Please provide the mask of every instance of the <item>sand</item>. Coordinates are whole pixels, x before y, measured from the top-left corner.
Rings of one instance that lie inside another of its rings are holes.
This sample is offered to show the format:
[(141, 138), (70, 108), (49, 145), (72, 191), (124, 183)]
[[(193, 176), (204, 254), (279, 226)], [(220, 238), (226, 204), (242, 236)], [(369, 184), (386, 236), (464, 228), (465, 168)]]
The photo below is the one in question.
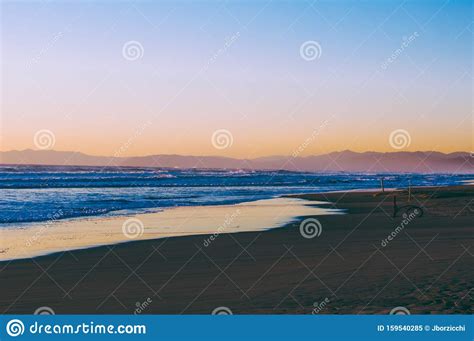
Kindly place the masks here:
[[(314, 215), (321, 227), (321, 234), (306, 239), (300, 232), (300, 223), (309, 217), (301, 218), (282, 227), (258, 231), (222, 234), (206, 247), (202, 240), (211, 236), (197, 235), (154, 239), (62, 252), (35, 258), (1, 262), (0, 281), (0, 308), (3, 313), (32, 313), (39, 307), (48, 306), (58, 314), (93, 313), (134, 314), (140, 305), (142, 314), (208, 314), (218, 307), (227, 307), (235, 314), (385, 314), (400, 306), (407, 308), (412, 314), (471, 313), (473, 302), (474, 187), (470, 186), (414, 189), (410, 204), (406, 192), (353, 192), (298, 196), (310, 201), (331, 202), (323, 207), (346, 210), (345, 215)], [(409, 223), (397, 230), (404, 219), (401, 212), (393, 218), (393, 198), (395, 194), (399, 205), (419, 205), (423, 210), (423, 216), (409, 217), (414, 208), (408, 212)], [(395, 231), (399, 231), (384, 247), (382, 242)]]

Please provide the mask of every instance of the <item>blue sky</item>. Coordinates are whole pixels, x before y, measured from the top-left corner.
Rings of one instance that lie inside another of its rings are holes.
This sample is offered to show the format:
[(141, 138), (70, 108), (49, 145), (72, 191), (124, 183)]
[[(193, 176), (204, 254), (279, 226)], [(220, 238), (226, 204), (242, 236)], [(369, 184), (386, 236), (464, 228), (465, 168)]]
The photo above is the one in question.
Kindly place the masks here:
[[(388, 137), (396, 128), (409, 131), (411, 142), (407, 150), (438, 150), (447, 152), (472, 149), (472, 5), (470, 1), (240, 1), (124, 2), (100, 1), (2, 2), (2, 63), (3, 67), (2, 150), (31, 148), (32, 135), (41, 128), (51, 130), (56, 136), (56, 149), (82, 151), (93, 154), (112, 154), (126, 142), (128, 155), (140, 155), (153, 153), (212, 154), (247, 157), (277, 154), (289, 154), (318, 129), (318, 139), (303, 152), (307, 155), (345, 149), (390, 151)], [(234, 144), (224, 151), (216, 150), (208, 140), (216, 129), (226, 129), (232, 133)], [(300, 47), (307, 41), (316, 41), (321, 48), (319, 57), (308, 62), (301, 57)], [(129, 61), (122, 54), (124, 44), (131, 41), (138, 42), (142, 48), (139, 60)]]

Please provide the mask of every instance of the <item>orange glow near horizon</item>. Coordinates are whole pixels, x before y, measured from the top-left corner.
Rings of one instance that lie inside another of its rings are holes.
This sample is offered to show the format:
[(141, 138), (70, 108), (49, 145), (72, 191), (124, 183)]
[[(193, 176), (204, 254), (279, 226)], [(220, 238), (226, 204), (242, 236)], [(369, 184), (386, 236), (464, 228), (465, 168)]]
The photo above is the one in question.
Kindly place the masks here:
[[(67, 3), (55, 2), (43, 7), (38, 4), (2, 3), (2, 93), (0, 124), (0, 151), (38, 149), (34, 134), (44, 130), (51, 132), (54, 141), (47, 149), (81, 152), (92, 155), (142, 156), (155, 154), (208, 155), (248, 158), (277, 155), (314, 155), (344, 150), (385, 152), (402, 151), (472, 151), (474, 143), (472, 108), (472, 36), (466, 28), (472, 21), (465, 3), (449, 4), (418, 33), (419, 27), (401, 11), (395, 11), (391, 2), (369, 1), (347, 13), (347, 3), (319, 3), (321, 13), (332, 13), (336, 31), (311, 13), (301, 16), (304, 2), (277, 2), (260, 11), (258, 2), (236, 3), (223, 12), (210, 3), (186, 3), (174, 8), (173, 4), (140, 2), (136, 4), (149, 19), (127, 11), (127, 4)], [(410, 12), (420, 20), (437, 12), (436, 4), (428, 2), (409, 4)], [(305, 55), (302, 47), (310, 41), (317, 41), (317, 56)], [(229, 136), (223, 136), (224, 149), (212, 142), (213, 133), (225, 129)], [(397, 136), (399, 145), (390, 143), (390, 136), (400, 130), (408, 136)], [(235, 21), (236, 17), (253, 25), (243, 27)], [(158, 31), (150, 23), (159, 25)]]
[[(389, 142), (390, 129), (373, 131), (369, 134), (359, 135), (344, 135), (344, 127), (341, 127), (342, 133), (338, 133), (338, 127), (328, 127), (308, 131), (294, 136), (285, 135), (283, 131), (272, 137), (261, 134), (257, 131), (234, 132), (230, 129), (232, 137), (232, 144), (223, 149), (216, 149), (212, 143), (212, 130), (191, 136), (184, 132), (180, 134), (171, 134), (155, 136), (155, 131), (152, 124), (138, 135), (136, 130), (122, 136), (112, 131), (104, 135), (99, 132), (70, 137), (68, 133), (57, 133), (53, 131), (55, 142), (49, 149), (60, 151), (74, 151), (97, 156), (142, 156), (162, 154), (170, 154), (204, 156), (223, 156), (241, 158), (252, 158), (277, 155), (296, 155), (301, 156), (318, 155), (338, 151), (349, 150), (357, 152), (373, 151), (378, 152), (413, 151), (437, 151), (447, 153), (472, 150), (472, 145), (467, 137), (470, 133), (470, 127), (467, 125), (455, 135), (446, 134), (442, 128), (429, 134), (416, 135), (409, 131), (411, 140), (409, 145), (400, 149), (393, 148)], [(35, 145), (34, 138), (35, 131), (31, 130), (30, 134), (10, 136), (4, 133), (1, 143), (2, 151), (33, 149), (40, 149)], [(433, 145), (432, 141), (440, 141)]]

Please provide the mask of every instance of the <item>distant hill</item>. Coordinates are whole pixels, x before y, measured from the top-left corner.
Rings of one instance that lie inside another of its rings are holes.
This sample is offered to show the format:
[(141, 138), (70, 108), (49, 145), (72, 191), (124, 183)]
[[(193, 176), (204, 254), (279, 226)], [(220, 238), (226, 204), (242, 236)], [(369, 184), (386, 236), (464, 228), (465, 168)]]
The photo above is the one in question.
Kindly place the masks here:
[(254, 169), (276, 169), (298, 171), (327, 172), (411, 172), (434, 173), (474, 173), (474, 157), (468, 152), (459, 152), (447, 154), (437, 152), (390, 152), (386, 153), (372, 152), (361, 153), (349, 151), (334, 152), (327, 154), (303, 157), (281, 156), (265, 157), (253, 159), (238, 159), (225, 157), (211, 156), (154, 155), (139, 157), (113, 157), (93, 156), (78, 152), (29, 150), (0, 152), (0, 164), (59, 165), (92, 166), (125, 166), (148, 167), (187, 168)]

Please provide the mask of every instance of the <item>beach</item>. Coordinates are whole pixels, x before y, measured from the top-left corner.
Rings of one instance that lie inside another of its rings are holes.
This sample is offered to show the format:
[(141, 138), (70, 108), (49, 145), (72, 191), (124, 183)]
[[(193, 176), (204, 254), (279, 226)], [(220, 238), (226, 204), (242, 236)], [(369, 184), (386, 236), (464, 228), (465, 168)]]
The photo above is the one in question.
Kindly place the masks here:
[[(239, 225), (232, 221), (217, 233), (203, 228), (198, 235), (180, 236), (157, 235), (146, 231), (151, 215), (139, 216), (145, 223), (145, 232), (140, 238), (148, 240), (126, 241), (119, 234), (120, 224), (103, 235), (103, 240), (93, 241), (103, 246), (77, 245), (77, 237), (69, 245), (65, 234), (59, 252), (29, 259), (7, 260), (0, 262), (0, 308), (4, 314), (29, 314), (41, 307), (49, 307), (57, 314), (210, 314), (216, 309), (225, 307), (235, 314), (386, 314), (398, 307), (405, 307), (412, 314), (468, 313), (472, 311), (474, 216), (474, 186), (461, 186), (413, 188), (409, 199), (408, 191), (348, 191), (290, 196), (283, 200), (293, 203), (298, 202), (297, 209), (284, 213), (285, 204), (273, 209), (272, 217), (282, 215), (282, 219), (269, 226), (270, 221), (261, 217), (250, 220), (263, 222), (259, 229), (249, 223), (251, 228), (234, 233), (224, 233)], [(76, 231), (73, 235), (84, 233), (88, 238), (97, 225), (88, 220), (79, 220), (84, 232)], [(308, 219), (317, 219), (316, 230), (301, 232), (301, 224)], [(222, 217), (231, 217), (239, 205), (232, 205), (234, 211), (225, 209), (218, 218), (217, 227), (223, 227)], [(1, 245), (15, 245), (5, 231)], [(303, 216), (285, 223), (290, 215)], [(394, 214), (394, 195), (399, 210)], [(101, 218), (103, 222), (119, 218)], [(237, 216), (245, 217), (244, 210)]]

